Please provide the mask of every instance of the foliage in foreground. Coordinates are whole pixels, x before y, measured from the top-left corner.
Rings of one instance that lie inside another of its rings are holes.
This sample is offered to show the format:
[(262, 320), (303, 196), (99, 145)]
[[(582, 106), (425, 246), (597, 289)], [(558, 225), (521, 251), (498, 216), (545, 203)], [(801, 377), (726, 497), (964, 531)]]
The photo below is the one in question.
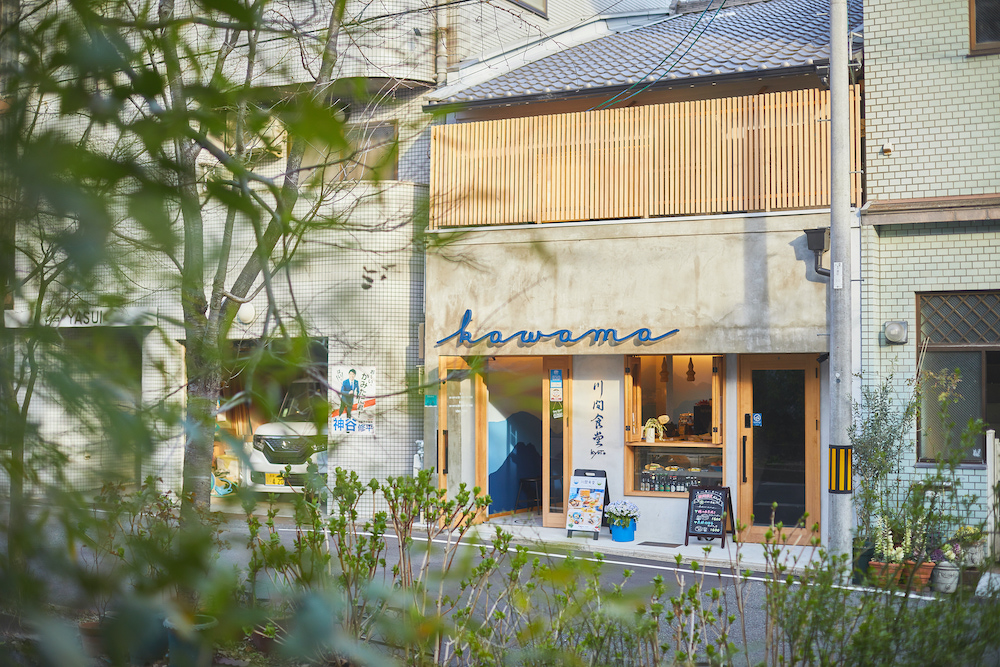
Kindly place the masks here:
[[(466, 488), (450, 500), (431, 483), (431, 474), (365, 484), (354, 474), (339, 469), (332, 477), (330, 515), (323, 511), (321, 479), (314, 475), (309, 493), (295, 496), (294, 538), (283, 542), (273, 502), (262, 520), (248, 503), (248, 557), (236, 574), (211, 559), (221, 551), (216, 532), (187, 537), (180, 527), (174, 503), (148, 485), (134, 491), (107, 487), (95, 505), (72, 510), (53, 506), (53, 517), (67, 518), (65, 538), (76, 547), (69, 575), (93, 609), (115, 611), (105, 626), (115, 632), (108, 654), (114, 664), (125, 664), (128, 649), (135, 655), (137, 630), (121, 634), (122, 617), (139, 627), (144, 617), (180, 612), (176, 583), (200, 581), (202, 608), (222, 620), (210, 639), (230, 646), (250, 635), (270, 635), (278, 646), (264, 664), (547, 665), (658, 665), (719, 664), (816, 665), (983, 664), (995, 658), (1000, 647), (1000, 598), (976, 598), (969, 589), (936, 599), (916, 593), (914, 581), (862, 590), (844, 585), (850, 564), (825, 552), (814, 535), (809, 545), (796, 544), (792, 531), (775, 525), (766, 543), (767, 577), (763, 583), (739, 568), (741, 546), (737, 545), (729, 579), (717, 581), (696, 563), (678, 566), (670, 581), (657, 576), (648, 587), (627, 587), (630, 571), (619, 581), (608, 581), (602, 561), (555, 554), (546, 558), (510, 544), (510, 536), (498, 528), (486, 542), (468, 546), (475, 519), (490, 500)], [(84, 654), (73, 646), (72, 630), (54, 623), (50, 612), (36, 603), (16, 608), (42, 638), (36, 664), (85, 664)], [(35, 602), (44, 600), (44, 571), (69, 552), (65, 543), (39, 553)], [(767, 622), (762, 646), (750, 624), (751, 590), (762, 587)], [(377, 499), (386, 508), (363, 520), (359, 508)]]
[[(490, 498), (464, 486), (450, 498), (433, 483), (433, 472), (365, 483), (355, 473), (336, 469), (327, 480), (312, 470), (304, 493), (294, 495), (291, 543), (283, 539), (274, 501), (269, 502), (262, 520), (251, 496), (246, 497), (246, 556), (222, 547), (220, 528), (208, 517), (182, 523), (176, 498), (158, 490), (152, 479), (136, 489), (110, 484), (91, 500), (57, 483), (23, 534), (4, 528), (4, 537), (32, 567), (24, 570), (11, 558), (0, 561), (0, 591), (7, 611), (20, 616), (38, 637), (34, 656), (19, 651), (21, 664), (86, 665), (72, 630), (55, 622), (49, 607), (54, 576), (63, 576), (62, 589), (75, 591), (78, 603), (106, 616), (107, 655), (113, 664), (125, 664), (147, 646), (140, 638), (168, 617), (182, 624), (197, 611), (217, 615), (221, 622), (207, 638), (219, 644), (266, 636), (278, 644), (270, 662), (358, 665), (690, 665), (980, 665), (1000, 660), (1000, 585), (981, 598), (965, 587), (951, 596), (923, 596), (912, 573), (893, 583), (880, 579), (867, 589), (845, 586), (852, 569), (846, 557), (834, 557), (821, 548), (817, 527), (773, 525), (766, 535), (764, 579), (743, 570), (738, 543), (727, 577), (715, 585), (698, 562), (685, 567), (679, 558), (672, 582), (656, 576), (647, 588), (628, 586), (632, 571), (612, 583), (604, 573), (603, 559), (531, 553), (498, 527), (492, 534), (475, 535), (476, 519), (488, 510)], [(905, 556), (919, 566), (943, 540), (982, 538), (984, 526), (968, 522), (974, 501), (961, 487), (954, 462), (945, 462), (907, 490), (890, 514), (907, 529)], [(757, 591), (763, 592), (763, 638), (751, 619)], [(197, 590), (194, 600), (182, 592)]]

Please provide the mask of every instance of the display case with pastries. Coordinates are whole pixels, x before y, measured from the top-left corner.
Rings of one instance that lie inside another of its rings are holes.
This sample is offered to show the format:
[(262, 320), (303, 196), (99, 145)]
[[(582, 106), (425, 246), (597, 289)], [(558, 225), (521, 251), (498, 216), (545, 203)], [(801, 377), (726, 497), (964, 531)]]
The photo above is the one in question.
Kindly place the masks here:
[(631, 487), (625, 492), (638, 495), (686, 494), (689, 488), (695, 486), (721, 486), (723, 481), (723, 447), (636, 446), (632, 446), (631, 453), (632, 464)]

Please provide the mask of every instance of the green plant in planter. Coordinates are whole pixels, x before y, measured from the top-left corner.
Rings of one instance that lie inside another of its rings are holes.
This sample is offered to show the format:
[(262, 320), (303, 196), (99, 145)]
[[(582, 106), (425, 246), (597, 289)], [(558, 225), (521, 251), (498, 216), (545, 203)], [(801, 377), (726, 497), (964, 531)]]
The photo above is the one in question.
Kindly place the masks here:
[(642, 434), (645, 435), (647, 429), (654, 429), (657, 438), (663, 438), (665, 434), (665, 429), (663, 424), (656, 418), (649, 418), (645, 423), (643, 427)]
[(893, 374), (889, 373), (876, 384), (862, 384), (861, 400), (852, 404), (852, 423), (849, 436), (853, 451), (854, 472), (858, 480), (854, 496), (858, 519), (857, 538), (860, 545), (876, 541), (877, 535), (876, 519), (886, 513), (886, 508), (894, 505), (892, 498), (896, 485), (892, 483), (892, 477), (898, 474), (908, 435), (916, 417), (919, 401), (916, 382), (910, 379), (901, 390), (896, 388)]
[(966, 547), (976, 544), (982, 541), (985, 535), (982, 526), (965, 525), (957, 529), (952, 537), (952, 541), (957, 541), (961, 546)]
[(121, 593), (125, 554), (123, 526), (130, 522), (127, 514), (128, 506), (123, 501), (126, 495), (125, 486), (119, 483), (108, 482), (104, 484), (88, 508), (86, 516), (76, 524), (77, 536), (84, 546), (79, 551), (79, 571), (77, 575), (82, 589), (89, 594), (99, 618), (103, 622), (113, 598)]
[(877, 529), (874, 555), (876, 559), (884, 563), (897, 564), (904, 562), (907, 551), (905, 544), (897, 544), (903, 541), (897, 535), (903, 531), (894, 530), (889, 520), (884, 517), (877, 517), (875, 524)]
[(906, 516), (902, 527), (895, 525), (884, 516), (877, 519), (878, 530), (875, 545), (875, 556), (885, 563), (902, 563), (908, 561), (923, 561), (926, 555), (927, 533), (927, 515), (918, 515), (914, 517)]

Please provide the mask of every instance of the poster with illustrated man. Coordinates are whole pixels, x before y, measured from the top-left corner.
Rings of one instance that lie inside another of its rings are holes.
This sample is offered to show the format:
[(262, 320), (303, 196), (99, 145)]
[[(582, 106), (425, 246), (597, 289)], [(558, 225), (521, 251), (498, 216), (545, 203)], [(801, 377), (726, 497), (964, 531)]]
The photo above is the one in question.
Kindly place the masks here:
[(376, 394), (375, 385), (376, 371), (375, 367), (349, 366), (337, 366), (330, 369), (330, 382), (332, 394), (331, 403), (333, 409), (331, 423), (331, 432), (343, 434), (361, 433), (374, 434), (374, 411), (376, 403)]

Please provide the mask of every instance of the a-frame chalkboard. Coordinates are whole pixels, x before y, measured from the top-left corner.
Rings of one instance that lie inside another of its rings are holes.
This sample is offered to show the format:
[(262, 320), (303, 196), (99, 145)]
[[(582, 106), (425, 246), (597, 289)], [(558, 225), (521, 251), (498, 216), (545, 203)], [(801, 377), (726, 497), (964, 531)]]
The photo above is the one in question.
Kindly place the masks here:
[[(687, 546), (692, 536), (712, 539), (722, 537), (722, 547), (725, 547), (726, 533), (732, 533), (735, 540), (734, 518), (731, 501), (730, 489), (726, 487), (690, 487), (686, 522), (685, 545)], [(728, 529), (723, 523), (728, 522)]]

